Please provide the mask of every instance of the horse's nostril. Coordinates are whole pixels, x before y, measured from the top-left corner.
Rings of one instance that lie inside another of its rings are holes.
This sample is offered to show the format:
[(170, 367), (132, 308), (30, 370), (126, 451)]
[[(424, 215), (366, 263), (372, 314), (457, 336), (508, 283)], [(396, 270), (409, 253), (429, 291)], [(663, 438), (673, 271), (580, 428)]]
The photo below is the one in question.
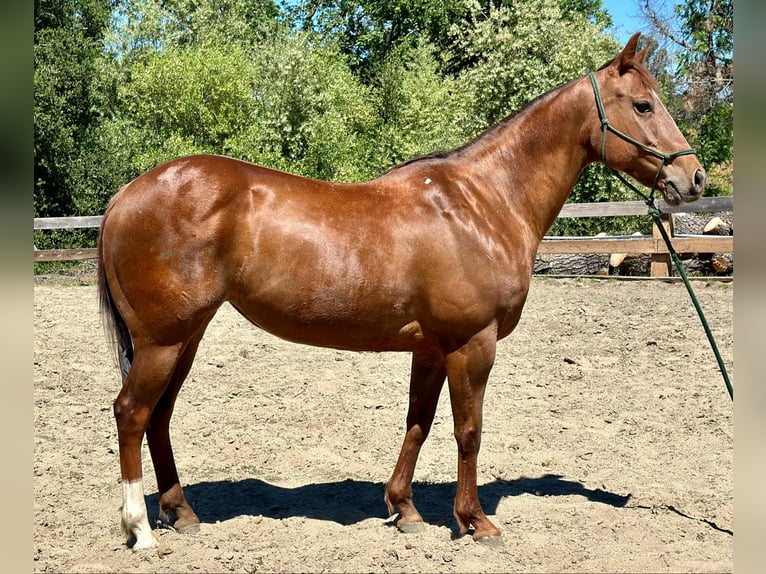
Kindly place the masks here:
[(706, 175), (704, 169), (697, 169), (694, 175), (694, 186), (696, 191), (701, 192), (704, 187), (706, 180)]

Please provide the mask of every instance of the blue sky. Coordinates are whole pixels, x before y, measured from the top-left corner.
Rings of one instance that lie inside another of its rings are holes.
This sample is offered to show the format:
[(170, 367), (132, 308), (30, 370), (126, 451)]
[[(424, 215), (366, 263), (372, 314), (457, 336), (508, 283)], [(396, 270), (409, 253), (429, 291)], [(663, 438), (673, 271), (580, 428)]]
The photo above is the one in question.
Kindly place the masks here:
[(608, 11), (611, 15), (614, 23), (613, 27), (615, 35), (622, 44), (625, 44), (632, 34), (638, 31), (643, 31), (645, 25), (640, 16), (640, 10), (633, 0), (602, 0), (602, 4)]
[[(614, 33), (618, 40), (624, 44), (634, 32), (643, 32), (647, 29), (647, 25), (641, 16), (641, 11), (636, 0), (602, 0), (602, 4), (609, 12), (612, 16)], [(653, 2), (659, 9), (661, 15), (673, 17), (674, 7), (684, 2), (681, 0), (664, 0), (661, 2)]]
[[(638, 5), (641, 0), (602, 0), (602, 4), (612, 16), (613, 22), (612, 32), (620, 43), (624, 45), (634, 32), (650, 32), (650, 27), (641, 15), (641, 10)], [(678, 5), (683, 4), (685, 0), (659, 0), (651, 3), (659, 10), (659, 15), (663, 18), (669, 19), (668, 24), (674, 29), (680, 24), (674, 10)], [(680, 48), (672, 42), (668, 41), (663, 45), (672, 56)]]

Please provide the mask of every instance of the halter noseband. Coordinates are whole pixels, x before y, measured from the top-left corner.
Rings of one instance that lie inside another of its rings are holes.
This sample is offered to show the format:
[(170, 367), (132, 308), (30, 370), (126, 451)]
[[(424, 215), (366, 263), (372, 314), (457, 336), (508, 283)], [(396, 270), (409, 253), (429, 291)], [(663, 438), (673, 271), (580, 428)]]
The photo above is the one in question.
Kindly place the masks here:
[(647, 196), (641, 192), (614, 169), (610, 168), (617, 178), (634, 191), (644, 198), (650, 206), (653, 206), (653, 198), (660, 175), (666, 163), (679, 156), (696, 154), (696, 150), (691, 148), (670, 153), (663, 153), (656, 149), (642, 143), (613, 127), (608, 120), (603, 105), (594, 72), (590, 71), (588, 75), (594, 91), (602, 131), (601, 146), (601, 160), (606, 166), (606, 161), (605, 152), (607, 131), (610, 131), (622, 139), (638, 147), (660, 159), (661, 161), (653, 182), (650, 194)]

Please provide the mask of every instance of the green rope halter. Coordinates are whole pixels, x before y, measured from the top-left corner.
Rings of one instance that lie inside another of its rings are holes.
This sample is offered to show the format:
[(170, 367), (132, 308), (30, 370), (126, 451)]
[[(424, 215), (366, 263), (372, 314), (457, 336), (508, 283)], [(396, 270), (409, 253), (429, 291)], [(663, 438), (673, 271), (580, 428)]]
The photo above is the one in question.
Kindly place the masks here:
[(622, 139), (638, 147), (660, 159), (661, 161), (654, 179), (649, 196), (645, 195), (629, 182), (619, 173), (615, 170), (610, 168), (613, 173), (624, 183), (635, 192), (648, 201), (651, 201), (653, 206), (654, 193), (662, 171), (665, 165), (677, 157), (685, 155), (692, 155), (696, 154), (696, 150), (691, 148), (670, 153), (664, 153), (650, 146), (644, 144), (615, 128), (608, 121), (598, 87), (594, 72), (590, 71), (588, 75), (594, 91), (602, 131), (601, 146), (601, 160), (606, 166), (606, 136), (608, 131), (610, 131)]
[[(680, 260), (660, 219), (661, 211), (655, 206), (654, 197), (656, 187), (663, 169), (668, 162), (679, 156), (696, 154), (696, 150), (691, 148), (670, 153), (663, 153), (656, 149), (642, 143), (613, 127), (608, 121), (598, 87), (594, 72), (590, 71), (588, 75), (594, 91), (602, 131), (601, 144), (601, 160), (619, 180), (636, 193), (643, 198), (648, 207), (648, 212), (661, 234), (677, 270), (683, 281), (695, 307), (713, 351), (729, 395), (733, 401), (733, 389), (724, 363), (699, 303), (696, 297)], [(617, 171), (606, 164), (606, 137), (608, 130), (622, 139), (640, 148), (661, 160), (649, 194), (643, 193)]]

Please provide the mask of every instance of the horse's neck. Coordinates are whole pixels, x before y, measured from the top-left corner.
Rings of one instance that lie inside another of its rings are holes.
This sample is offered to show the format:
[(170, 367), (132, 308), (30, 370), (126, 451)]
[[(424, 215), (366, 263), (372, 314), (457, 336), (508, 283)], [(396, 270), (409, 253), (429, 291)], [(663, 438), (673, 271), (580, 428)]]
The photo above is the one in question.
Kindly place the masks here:
[(550, 92), (508, 121), (479, 140), (469, 151), (471, 164), (479, 167), (501, 195), (515, 218), (528, 224), (539, 242), (551, 226), (575, 184), (580, 173), (589, 160), (584, 129), (594, 119), (589, 115), (594, 105), (583, 93), (582, 81), (574, 81)]

